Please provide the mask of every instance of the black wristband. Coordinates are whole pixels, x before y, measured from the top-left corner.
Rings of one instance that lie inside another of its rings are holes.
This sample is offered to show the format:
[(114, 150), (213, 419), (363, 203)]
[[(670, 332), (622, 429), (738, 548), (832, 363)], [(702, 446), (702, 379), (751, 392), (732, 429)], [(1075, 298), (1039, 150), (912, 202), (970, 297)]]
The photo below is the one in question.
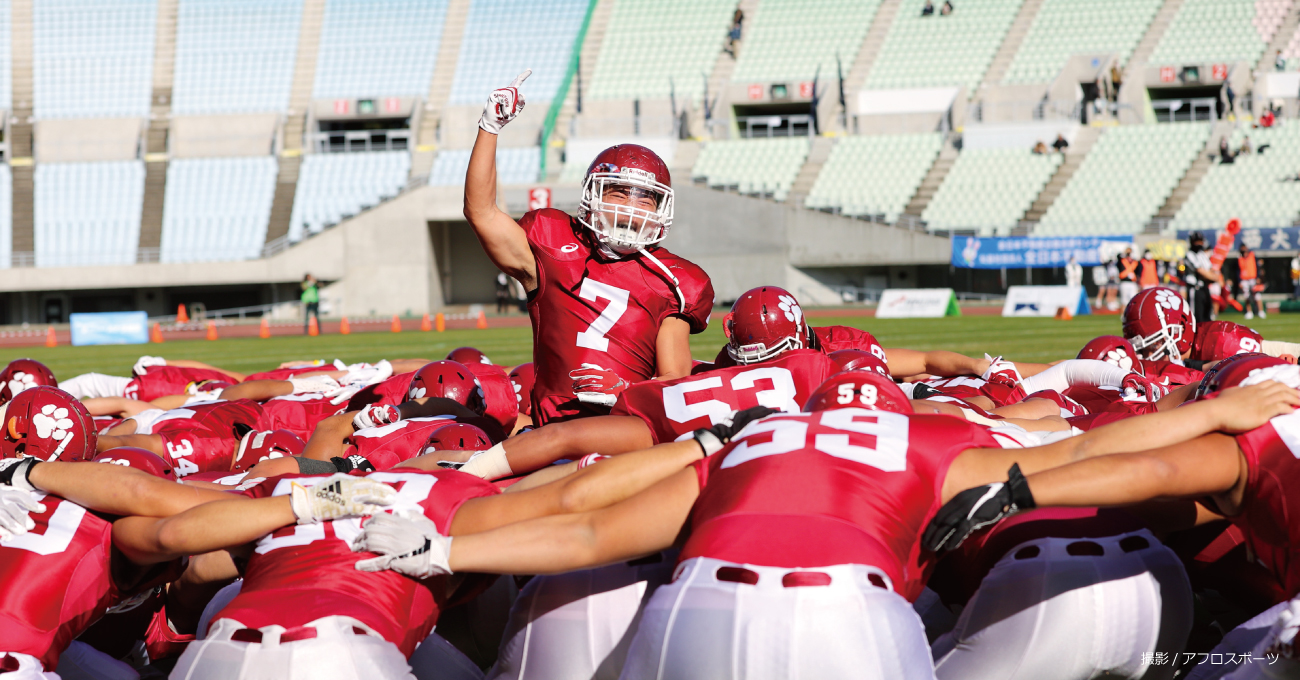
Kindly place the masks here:
[(6, 485), (29, 491), (38, 491), (30, 482), (29, 477), (31, 469), (41, 462), (38, 458), (28, 456), (21, 459), (0, 461), (0, 484)]
[(1008, 486), (1014, 511), (1022, 511), (1036, 508), (1036, 502), (1028, 485), (1027, 480), (1016, 463), (1008, 470)]

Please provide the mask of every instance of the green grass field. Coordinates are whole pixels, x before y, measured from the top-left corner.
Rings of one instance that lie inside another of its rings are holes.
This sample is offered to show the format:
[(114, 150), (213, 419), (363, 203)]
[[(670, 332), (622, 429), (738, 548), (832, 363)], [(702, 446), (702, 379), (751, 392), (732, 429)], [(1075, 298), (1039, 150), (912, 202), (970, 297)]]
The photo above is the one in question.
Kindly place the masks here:
[[(370, 333), (342, 336), (251, 338), (167, 342), (163, 345), (143, 345), (88, 347), (24, 348), (11, 350), (5, 361), (27, 355), (49, 365), (61, 380), (90, 371), (126, 376), (138, 356), (145, 354), (196, 360), (246, 373), (275, 368), (283, 361), (298, 359), (341, 359), (346, 362), (373, 361), (384, 358), (443, 358), (450, 349), (465, 345), (476, 346), (501, 365), (514, 365), (531, 359), (531, 331), (525, 327), (479, 330), (452, 330), (442, 333)], [(1066, 322), (1049, 319), (1006, 319), (995, 316), (971, 316), (944, 319), (878, 320), (867, 317), (811, 318), (815, 325), (843, 324), (865, 329), (875, 334), (884, 346), (924, 350), (943, 349), (979, 356), (986, 352), (1024, 361), (1046, 361), (1073, 357), (1086, 341), (1101, 334), (1119, 334), (1120, 321), (1117, 315), (1080, 317)], [(1254, 320), (1249, 324), (1269, 339), (1300, 341), (1300, 315), (1273, 314), (1268, 320)], [(695, 358), (710, 360), (724, 342), (719, 319), (714, 321), (706, 332), (691, 338)], [(1242, 322), (1241, 315), (1226, 315), (1220, 318)]]

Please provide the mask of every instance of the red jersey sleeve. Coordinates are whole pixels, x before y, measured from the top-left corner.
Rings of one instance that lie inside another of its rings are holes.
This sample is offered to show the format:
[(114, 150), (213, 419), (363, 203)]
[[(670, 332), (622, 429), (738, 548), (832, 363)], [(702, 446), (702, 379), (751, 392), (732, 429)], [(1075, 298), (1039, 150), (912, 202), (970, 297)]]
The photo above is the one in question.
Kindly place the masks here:
[[(651, 252), (658, 259), (671, 271), (676, 278), (686, 305), (685, 309), (675, 310), (680, 303), (669, 305), (666, 315), (677, 314), (689, 322), (691, 334), (702, 333), (707, 327), (714, 302), (715, 294), (710, 278), (698, 265), (677, 256), (659, 247)], [(648, 270), (652, 273), (662, 273), (653, 263), (649, 263)]]
[(827, 353), (848, 349), (855, 349), (869, 352), (883, 361), (887, 361), (884, 351), (875, 337), (871, 333), (855, 328), (839, 325), (812, 328), (822, 350)]

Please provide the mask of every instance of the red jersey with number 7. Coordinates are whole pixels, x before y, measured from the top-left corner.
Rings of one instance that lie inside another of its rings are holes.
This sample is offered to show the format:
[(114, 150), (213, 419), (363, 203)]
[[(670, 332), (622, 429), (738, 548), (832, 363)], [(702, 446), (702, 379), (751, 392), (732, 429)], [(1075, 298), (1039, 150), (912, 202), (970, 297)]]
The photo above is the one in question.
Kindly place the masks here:
[(799, 349), (785, 352), (775, 358), (759, 363), (715, 369), (670, 381), (647, 381), (634, 385), (620, 395), (610, 415), (633, 415), (645, 421), (656, 444), (677, 440), (701, 428), (707, 428), (719, 422), (733, 411), (761, 405), (791, 413), (799, 412), (807, 398), (825, 379), (839, 370), (834, 362), (818, 350)]
[[(244, 585), (239, 595), (213, 619), (232, 619), (251, 629), (278, 625), (290, 630), (328, 616), (344, 616), (354, 618), (399, 648), (408, 657), (429, 633), (447, 602), (448, 576), (440, 576), (421, 582), (389, 570), (375, 573), (357, 571), (354, 564), (375, 554), (351, 552), (350, 543), (361, 531), (362, 519), (346, 519), (285, 527), (259, 540), (244, 570)], [(449, 531), (453, 517), (465, 500), (500, 493), (494, 485), (472, 475), (450, 470), (431, 471), (405, 470), (398, 472), (372, 472), (365, 477), (394, 486), (398, 493), (393, 508), (419, 509), (444, 534)], [(329, 477), (290, 475), (264, 481), (243, 492), (253, 498), (288, 495), (293, 481), (310, 487)]]
[(677, 277), (685, 303), (684, 310), (670, 278), (657, 266), (638, 253), (618, 259), (607, 259), (590, 247), (585, 228), (560, 210), (545, 209), (526, 213), (519, 223), (526, 233), (537, 266), (538, 288), (529, 295), (529, 311), (533, 328), (536, 377), (533, 393), (533, 419), (540, 426), (552, 421), (602, 414), (603, 409), (584, 406), (575, 398), (569, 373), (587, 363), (610, 369), (630, 384), (657, 376), (657, 337), (662, 320), (677, 313), (688, 321), (692, 334), (705, 330), (715, 295), (708, 275), (696, 265), (657, 246), (648, 250)]
[(717, 453), (695, 464), (701, 490), (690, 517), (690, 534), (679, 558), (709, 557), (736, 563), (791, 568), (855, 564), (874, 566), (889, 575), (894, 591), (912, 601), (920, 594), (936, 556), (920, 548), (919, 536), (940, 507), (941, 489), (952, 461), (967, 449), (1001, 447), (985, 428), (945, 415), (907, 415), (851, 407), (808, 414), (771, 416), (747, 427), (740, 436)]

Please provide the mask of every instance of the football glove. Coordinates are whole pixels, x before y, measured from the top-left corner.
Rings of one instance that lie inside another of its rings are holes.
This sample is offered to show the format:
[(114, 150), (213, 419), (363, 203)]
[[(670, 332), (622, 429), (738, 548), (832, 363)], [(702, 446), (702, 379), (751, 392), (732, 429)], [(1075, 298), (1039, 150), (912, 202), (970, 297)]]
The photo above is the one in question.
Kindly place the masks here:
[(370, 428), (379, 427), (400, 421), (402, 417), (399, 409), (392, 405), (371, 405), (359, 411), (353, 420), (354, 429), (359, 430)]
[(990, 366), (981, 377), (985, 381), (1014, 388), (1021, 382), (1022, 378), (1013, 362), (1003, 360), (1001, 356), (992, 357), (985, 353), (985, 359), (990, 362)]
[(425, 579), (433, 576), (450, 573), (449, 554), (452, 539), (439, 533), (435, 524), (422, 514), (413, 514), (409, 516), (381, 513), (375, 515), (365, 522), (361, 533), (352, 541), (352, 551), (377, 553), (378, 557), (358, 561), (355, 566), (359, 571), (374, 572), (388, 569), (416, 579)]
[(374, 465), (365, 457), (358, 454), (353, 454), (346, 457), (334, 457), (330, 459), (339, 473), (348, 474), (354, 471), (370, 472), (375, 471)]
[(165, 358), (145, 355), (140, 357), (134, 365), (132, 369), (134, 375), (142, 375), (146, 373), (148, 368), (154, 366), (167, 366)]
[(1155, 402), (1165, 396), (1165, 392), (1159, 384), (1152, 381), (1139, 373), (1133, 372), (1126, 375), (1121, 382), (1121, 391), (1128, 395), (1144, 395), (1149, 402)]
[(31, 492), (13, 487), (0, 486), (0, 541), (5, 540), (25, 533), (36, 527), (30, 516), (30, 512), (43, 513), (46, 509)]
[(514, 79), (509, 86), (495, 90), (490, 95), (479, 123), (481, 129), (493, 135), (499, 135), (502, 128), (523, 111), (525, 104), (524, 98), (518, 89), (522, 84), (532, 73), (531, 69), (527, 69)]
[(627, 388), (627, 384), (618, 374), (613, 371), (594, 364), (584, 363), (581, 367), (570, 372), (569, 377), (573, 379), (572, 390), (575, 395), (581, 402), (611, 407), (616, 403), (618, 396)]
[(26, 491), (38, 491), (28, 480), (31, 469), (41, 462), (38, 458), (29, 456), (21, 458), (0, 459), (0, 484)]
[(923, 534), (922, 544), (926, 549), (936, 552), (956, 549), (971, 534), (978, 530), (1024, 510), (1035, 508), (1036, 504), (1027, 482), (1017, 463), (1008, 471), (1009, 479), (1006, 483), (999, 482), (968, 489), (956, 495), (940, 509)]
[(318, 374), (302, 378), (291, 378), (288, 380), (291, 384), (292, 388), (292, 394), (315, 393), (328, 393), (340, 387), (340, 384), (330, 376), (322, 374)]
[(705, 456), (713, 455), (727, 444), (751, 422), (781, 412), (765, 406), (756, 406), (744, 410), (734, 411), (722, 420), (708, 428), (703, 428), (695, 431), (693, 437), (700, 446)]
[(299, 524), (306, 524), (352, 516), (361, 516), (374, 514), (393, 502), (397, 492), (390, 486), (361, 477), (354, 477), (344, 474), (336, 474), (308, 488), (294, 481), (291, 488), (291, 506)]

